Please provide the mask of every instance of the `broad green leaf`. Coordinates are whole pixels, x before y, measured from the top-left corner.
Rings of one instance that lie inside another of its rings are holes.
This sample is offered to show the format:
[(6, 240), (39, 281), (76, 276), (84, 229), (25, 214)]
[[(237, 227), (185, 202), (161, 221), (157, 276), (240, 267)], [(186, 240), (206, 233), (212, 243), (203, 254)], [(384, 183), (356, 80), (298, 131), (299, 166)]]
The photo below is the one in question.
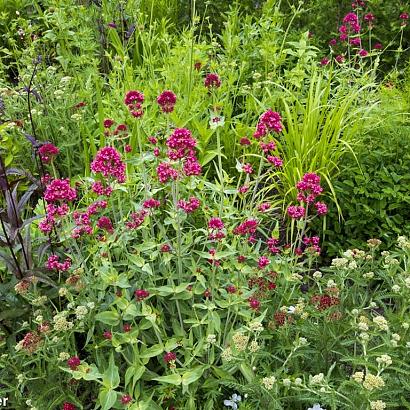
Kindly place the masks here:
[(95, 319), (103, 323), (108, 325), (115, 326), (119, 324), (120, 318), (120, 317), (117, 311), (106, 311), (104, 312), (98, 313), (95, 317)]

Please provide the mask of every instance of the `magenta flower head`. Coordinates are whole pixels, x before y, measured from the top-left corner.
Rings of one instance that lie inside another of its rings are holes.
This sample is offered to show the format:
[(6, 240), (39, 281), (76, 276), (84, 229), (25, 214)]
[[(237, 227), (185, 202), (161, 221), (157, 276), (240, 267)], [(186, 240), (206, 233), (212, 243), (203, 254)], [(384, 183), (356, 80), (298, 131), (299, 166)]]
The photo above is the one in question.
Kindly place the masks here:
[(256, 311), (259, 310), (261, 304), (259, 300), (255, 298), (251, 297), (248, 300), (250, 308)]
[(104, 217), (100, 217), (97, 222), (97, 227), (110, 233), (113, 233), (113, 226), (112, 222), (109, 217), (103, 216)]
[(247, 174), (252, 174), (253, 172), (253, 168), (251, 164), (247, 163), (245, 164), (243, 164), (242, 167), (243, 172), (245, 172)]
[(75, 410), (78, 408), (75, 405), (69, 402), (64, 402), (62, 409), (63, 410)]
[(264, 268), (270, 264), (270, 260), (265, 256), (261, 256), (258, 261), (258, 265), (259, 269), (263, 269)]
[(383, 46), (382, 44), (378, 42), (379, 43), (375, 43), (373, 47), (375, 50), (380, 50), (384, 47)]
[(208, 228), (212, 230), (212, 229), (216, 230), (220, 230), (224, 228), (224, 224), (222, 220), (221, 219), (217, 217), (214, 217), (210, 219), (208, 223)]
[(50, 163), (54, 158), (54, 157), (58, 155), (60, 151), (56, 146), (51, 143), (46, 143), (41, 146), (38, 150), (38, 152), (43, 163)]
[(358, 53), (360, 57), (366, 57), (368, 54), (367, 50), (363, 49), (361, 49)]
[(65, 272), (66, 271), (70, 269), (72, 263), (70, 258), (66, 258), (64, 262), (60, 262), (59, 259), (58, 255), (50, 255), (45, 265), (48, 270), (52, 270)]
[(126, 394), (121, 397), (121, 404), (125, 405), (129, 404), (132, 400), (132, 397), (130, 395)]
[(163, 358), (165, 363), (167, 363), (175, 361), (177, 357), (175, 353), (173, 352), (167, 352), (164, 356)]
[(250, 145), (251, 143), (251, 141), (246, 137), (242, 137), (240, 140), (240, 145), (247, 146), (245, 145)]
[(283, 165), (283, 161), (280, 157), (274, 156), (269, 156), (271, 155), (267, 156), (267, 160), (273, 165), (278, 168), (282, 167)]
[(364, 21), (369, 22), (367, 23), (371, 23), (375, 20), (375, 16), (371, 13), (366, 13), (368, 14), (364, 15)]
[(333, 47), (337, 45), (337, 39), (334, 38), (329, 41), (329, 46), (332, 46)]
[(137, 301), (141, 301), (149, 297), (150, 293), (148, 291), (141, 289), (139, 289), (135, 291), (134, 294), (137, 300)]
[(409, 14), (406, 12), (404, 12), (400, 14), (399, 18), (402, 20), (408, 20), (409, 18)]
[(103, 334), (104, 339), (111, 340), (112, 338), (112, 332), (108, 331), (104, 331)]
[(122, 161), (120, 153), (116, 149), (112, 147), (107, 146), (99, 150), (91, 164), (91, 171), (94, 173), (101, 173), (105, 178), (111, 177), (115, 178), (118, 182), (122, 183), (125, 182), (125, 165)]
[(53, 179), (47, 186), (44, 195), (44, 199), (48, 202), (67, 201), (71, 201), (75, 200), (77, 195), (75, 189), (70, 187), (70, 183), (69, 179)]
[(318, 215), (323, 215), (327, 214), (328, 210), (327, 205), (323, 202), (317, 201), (314, 205), (316, 209)]
[(156, 170), (158, 178), (160, 183), (165, 183), (172, 179), (172, 180), (176, 180), (178, 177), (178, 171), (172, 167), (170, 163), (166, 162), (162, 162), (157, 166)]
[(195, 149), (197, 142), (192, 136), (191, 132), (185, 128), (176, 128), (172, 134), (167, 138), (166, 145), (168, 146), (169, 150), (167, 154), (171, 160), (176, 160), (184, 158), (195, 158)]
[(132, 90), (127, 92), (125, 98), (124, 97), (124, 102), (127, 106), (130, 112), (133, 116), (137, 118), (142, 116), (143, 114), (142, 104), (144, 101), (144, 96), (141, 92), (134, 90)]
[(323, 66), (327, 66), (330, 62), (330, 60), (326, 57), (325, 57), (320, 61), (320, 65)]
[(73, 356), (67, 360), (67, 365), (69, 366), (71, 370), (76, 370), (81, 363), (80, 359), (76, 356)]
[(344, 56), (343, 55), (339, 55), (335, 57), (336, 62), (339, 62), (337, 63), (342, 64), (345, 60)]
[(221, 86), (221, 82), (220, 78), (217, 74), (213, 73), (210, 73), (206, 75), (204, 82), (205, 87), (209, 88), (207, 89), (214, 88), (218, 88)]
[(300, 219), (304, 217), (305, 213), (305, 208), (302, 206), (289, 206), (287, 209), (287, 215), (293, 219)]
[(166, 90), (159, 95), (157, 99), (157, 101), (163, 113), (169, 113), (173, 111), (176, 103), (176, 96), (172, 91)]

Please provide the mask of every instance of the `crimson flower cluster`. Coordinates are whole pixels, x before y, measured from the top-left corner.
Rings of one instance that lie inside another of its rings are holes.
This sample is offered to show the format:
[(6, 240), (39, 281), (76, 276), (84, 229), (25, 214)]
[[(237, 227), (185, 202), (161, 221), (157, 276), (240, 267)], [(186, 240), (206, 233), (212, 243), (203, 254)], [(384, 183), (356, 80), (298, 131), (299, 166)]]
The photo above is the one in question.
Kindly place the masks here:
[(99, 150), (91, 164), (91, 169), (93, 173), (101, 173), (105, 178), (112, 177), (121, 183), (125, 182), (125, 165), (122, 160), (119, 152), (115, 148), (107, 146)]
[(183, 200), (179, 200), (178, 203), (178, 207), (188, 214), (189, 213), (191, 213), (198, 209), (200, 205), (200, 200), (194, 197), (190, 197), (188, 201)]
[(49, 203), (53, 202), (64, 201), (70, 202), (76, 199), (77, 194), (75, 189), (70, 187), (70, 183), (69, 179), (53, 179), (47, 186), (44, 195), (44, 199)]
[(142, 301), (148, 297), (149, 297), (150, 293), (148, 291), (141, 289), (139, 289), (135, 291), (134, 294), (137, 301)]
[(172, 91), (166, 90), (167, 91), (163, 91), (159, 96), (158, 95), (157, 102), (161, 109), (163, 113), (169, 113), (173, 111), (176, 103), (176, 96)]
[(270, 109), (263, 113), (258, 122), (256, 131), (253, 135), (255, 139), (260, 139), (272, 132), (278, 133), (282, 131), (283, 128), (282, 123), (282, 119), (279, 113), (273, 111)]
[[(298, 192), (297, 196), (297, 200), (301, 202), (306, 203), (307, 207), (315, 202), (316, 198), (323, 192), (323, 188), (320, 185), (320, 176), (314, 173), (306, 173), (301, 180), (296, 185)], [(302, 219), (306, 214), (306, 210), (304, 206), (296, 206), (292, 205), (287, 208), (287, 212), (290, 217), (294, 219)], [(327, 207), (325, 203), (317, 201), (314, 205), (319, 216), (327, 213)]]
[(50, 143), (44, 143), (38, 150), (38, 152), (40, 156), (42, 162), (47, 164), (49, 163), (59, 154), (60, 150), (54, 144)]
[(90, 235), (93, 231), (91, 217), (96, 214), (99, 210), (107, 208), (107, 201), (103, 200), (93, 202), (85, 212), (74, 211), (73, 216), (76, 226), (73, 230), (71, 237), (77, 239), (84, 234)]
[(221, 81), (219, 75), (214, 73), (210, 73), (206, 75), (204, 82), (205, 87), (209, 89), (214, 88), (219, 88), (221, 85)]
[(208, 222), (208, 228), (210, 231), (208, 237), (209, 240), (214, 241), (222, 240), (226, 235), (224, 231), (223, 232), (224, 227), (225, 227), (223, 222), (220, 218), (216, 217), (212, 217)]
[(46, 268), (49, 270), (63, 271), (62, 272), (66, 271), (70, 268), (72, 263), (70, 258), (67, 257), (64, 261), (65, 262), (60, 262), (60, 258), (56, 255), (50, 255), (46, 263)]
[(146, 212), (148, 211), (142, 210), (138, 212), (132, 212), (130, 216), (131, 220), (126, 223), (126, 227), (129, 229), (135, 229), (142, 225), (143, 221), (144, 223), (145, 217), (149, 214)]
[(130, 90), (132, 91), (128, 91), (125, 97), (124, 102), (125, 104), (128, 108), (132, 116), (137, 118), (142, 116), (143, 114), (142, 104), (144, 101), (144, 96), (141, 92), (134, 90)]

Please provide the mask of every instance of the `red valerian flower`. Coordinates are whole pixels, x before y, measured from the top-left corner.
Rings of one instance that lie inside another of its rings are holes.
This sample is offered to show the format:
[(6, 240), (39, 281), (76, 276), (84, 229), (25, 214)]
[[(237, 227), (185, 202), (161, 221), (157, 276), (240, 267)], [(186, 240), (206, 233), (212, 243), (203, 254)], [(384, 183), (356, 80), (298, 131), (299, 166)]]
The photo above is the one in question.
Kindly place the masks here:
[(125, 97), (124, 102), (127, 106), (130, 112), (133, 116), (137, 118), (142, 116), (143, 114), (142, 104), (144, 101), (144, 96), (141, 92), (134, 90), (128, 91)]
[(251, 143), (251, 141), (246, 137), (242, 137), (240, 140), (240, 145), (247, 146), (245, 145), (250, 145)]
[(134, 294), (137, 300), (137, 301), (141, 301), (149, 297), (150, 293), (148, 291), (141, 289), (139, 289), (135, 291)]
[(125, 405), (128, 404), (132, 401), (132, 397), (130, 395), (126, 394), (121, 397), (121, 404)]
[(128, 221), (126, 224), (127, 228), (130, 229), (135, 229), (142, 225), (148, 213), (144, 210), (140, 210), (142, 211), (130, 213), (132, 214), (129, 216), (131, 217), (131, 221)]
[(48, 270), (52, 270), (61, 271), (63, 272), (68, 270), (71, 266), (71, 259), (67, 257), (64, 262), (59, 262), (59, 257), (56, 255), (50, 255), (46, 263), (46, 267)]
[(368, 55), (368, 51), (364, 49), (361, 49), (358, 53), (360, 57), (366, 57)]
[(237, 292), (237, 288), (233, 285), (229, 285), (226, 287), (226, 291), (231, 294), (233, 294)]
[(175, 361), (177, 357), (175, 353), (173, 352), (167, 352), (164, 356), (163, 358), (165, 363), (167, 363)]
[(200, 205), (200, 200), (194, 197), (192, 197), (188, 200), (190, 201), (180, 200), (178, 202), (178, 208), (179, 208), (185, 211), (186, 214), (191, 213), (198, 209)]
[(100, 173), (107, 178), (111, 176), (121, 183), (125, 182), (125, 165), (122, 161), (120, 153), (116, 149), (112, 147), (107, 146), (99, 150), (91, 164), (91, 171), (94, 173)]
[(75, 405), (69, 402), (64, 402), (62, 409), (63, 410), (75, 410), (78, 408)]
[(273, 110), (269, 109), (264, 113), (261, 116), (258, 123), (256, 131), (253, 136), (257, 139), (261, 138), (268, 134), (269, 132), (273, 132), (278, 133), (282, 131), (282, 125), (281, 121), (282, 119), (279, 113), (273, 111)]
[(166, 253), (171, 251), (171, 246), (168, 244), (163, 244), (160, 249), (161, 252)]
[(127, 333), (131, 331), (132, 327), (130, 324), (124, 324), (123, 327), (123, 331)]
[(170, 163), (166, 162), (162, 162), (157, 166), (156, 170), (158, 178), (160, 183), (165, 183), (169, 181), (170, 179), (175, 180), (178, 178), (178, 171), (172, 167)]
[(328, 210), (327, 205), (323, 202), (317, 201), (314, 205), (316, 209), (318, 215), (323, 215), (327, 214)]
[(287, 214), (293, 219), (300, 219), (304, 217), (305, 213), (305, 208), (302, 206), (289, 206), (287, 209)]
[(108, 331), (104, 331), (103, 335), (104, 339), (111, 340), (113, 335), (112, 336), (112, 332)]
[(151, 198), (149, 199), (144, 201), (143, 206), (143, 207), (147, 209), (156, 208), (160, 207), (161, 203), (160, 201), (153, 198)]
[(107, 118), (108, 119), (104, 119), (103, 124), (104, 128), (111, 128), (114, 123), (114, 120)]
[(217, 74), (213, 73), (210, 73), (206, 75), (204, 82), (205, 87), (209, 88), (207, 89), (214, 88), (218, 88), (221, 86), (221, 82), (220, 78)]
[(194, 64), (194, 68), (196, 71), (200, 71), (201, 67), (202, 67), (202, 63), (200, 61), (196, 61)]
[(73, 356), (67, 360), (67, 364), (70, 368), (72, 370), (76, 370), (81, 363), (81, 361), (77, 356)]
[(325, 57), (320, 61), (320, 65), (323, 66), (327, 66), (330, 62), (330, 60), (326, 57)]
[(31, 354), (35, 352), (40, 346), (43, 342), (42, 338), (37, 333), (33, 332), (28, 332), (24, 337), (22, 341), (20, 342), (19, 343), (24, 350), (29, 354)]
[(44, 163), (49, 163), (59, 154), (60, 150), (54, 144), (50, 143), (46, 143), (41, 146), (38, 150), (41, 160)]
[(70, 187), (70, 183), (69, 179), (53, 179), (47, 186), (44, 194), (44, 198), (47, 202), (68, 201), (72, 201), (76, 199), (77, 194), (75, 189)]
[(211, 291), (208, 289), (206, 289), (203, 294), (205, 298), (210, 298), (211, 296)]
[(167, 113), (169, 113), (173, 111), (176, 103), (176, 96), (172, 91), (166, 90), (159, 95), (157, 99), (157, 102), (161, 108), (162, 112)]
[(113, 225), (111, 220), (109, 217), (103, 216), (104, 217), (100, 217), (97, 222), (97, 227), (100, 229), (105, 230), (110, 233), (113, 233), (114, 229), (113, 230)]
[(216, 217), (212, 217), (209, 221), (208, 223), (208, 227), (209, 229), (220, 230), (224, 228), (224, 224), (222, 220), (220, 218)]
[(248, 164), (244, 164), (242, 165), (242, 169), (245, 173), (249, 174), (252, 174), (253, 173), (253, 169), (251, 164), (247, 163)]
[(259, 269), (263, 269), (264, 268), (268, 265), (270, 264), (270, 260), (265, 256), (261, 256), (258, 261), (258, 265)]
[(250, 308), (256, 311), (259, 310), (261, 304), (259, 300), (255, 298), (251, 297), (248, 300)]

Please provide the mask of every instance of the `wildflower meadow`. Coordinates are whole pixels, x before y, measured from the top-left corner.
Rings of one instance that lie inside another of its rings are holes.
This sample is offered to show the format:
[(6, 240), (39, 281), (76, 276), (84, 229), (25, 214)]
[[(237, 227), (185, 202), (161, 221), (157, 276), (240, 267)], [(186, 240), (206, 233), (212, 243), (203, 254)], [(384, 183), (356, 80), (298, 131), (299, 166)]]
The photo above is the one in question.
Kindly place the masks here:
[(0, 409), (35, 410), (223, 410), (357, 410), (410, 409), (410, 2), (398, 0), (225, 1), (133, 0), (0, 0)]

